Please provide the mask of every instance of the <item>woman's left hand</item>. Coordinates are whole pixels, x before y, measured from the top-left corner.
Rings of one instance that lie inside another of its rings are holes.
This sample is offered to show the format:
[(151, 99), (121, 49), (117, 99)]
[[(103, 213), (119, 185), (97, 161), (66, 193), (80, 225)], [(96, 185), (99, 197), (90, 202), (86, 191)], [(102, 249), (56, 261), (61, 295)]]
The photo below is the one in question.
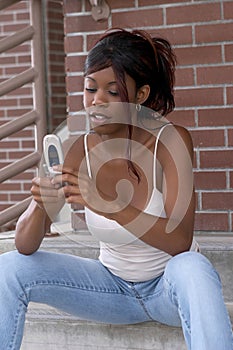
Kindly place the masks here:
[(78, 172), (78, 170), (70, 167), (66, 167), (59, 165), (54, 167), (54, 170), (59, 171), (63, 174), (57, 175), (52, 181), (53, 185), (59, 184), (63, 184), (59, 191), (62, 191), (65, 197), (66, 203), (71, 204), (80, 204), (86, 207), (100, 215), (105, 216), (109, 218), (112, 213), (122, 210), (125, 206), (123, 202), (119, 200), (119, 198), (114, 199), (109, 196), (105, 194), (97, 188), (96, 181), (90, 178), (87, 174)]

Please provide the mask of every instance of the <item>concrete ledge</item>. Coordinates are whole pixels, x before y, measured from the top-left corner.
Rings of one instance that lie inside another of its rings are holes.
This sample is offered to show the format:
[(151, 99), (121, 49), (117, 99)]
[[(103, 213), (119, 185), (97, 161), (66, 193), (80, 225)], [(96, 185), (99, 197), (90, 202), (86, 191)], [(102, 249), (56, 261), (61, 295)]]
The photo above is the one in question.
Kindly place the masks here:
[[(107, 350), (111, 349), (116, 350), (185, 350), (187, 349), (185, 344), (181, 328), (170, 327), (154, 322), (142, 323), (134, 325), (126, 325), (122, 326), (103, 324), (88, 321), (84, 321), (61, 312), (55, 309), (44, 305), (32, 303), (29, 309), (26, 322), (23, 344), (20, 350), (40, 350), (46, 348), (46, 350)], [(228, 303), (227, 306), (233, 323), (233, 303)]]

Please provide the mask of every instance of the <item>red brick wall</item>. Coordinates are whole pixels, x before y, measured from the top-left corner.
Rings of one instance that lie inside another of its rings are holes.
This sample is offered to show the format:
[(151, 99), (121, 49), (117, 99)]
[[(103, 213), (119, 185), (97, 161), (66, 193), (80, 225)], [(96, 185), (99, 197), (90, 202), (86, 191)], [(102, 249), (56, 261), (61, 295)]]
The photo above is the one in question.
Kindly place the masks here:
[(48, 87), (47, 91), (48, 103), (47, 109), (48, 127), (48, 131), (52, 132), (56, 127), (62, 123), (66, 117), (66, 98), (65, 75), (65, 65), (64, 42), (64, 31), (63, 8), (61, 1), (48, 0), (46, 3), (47, 7), (46, 11), (47, 15), (46, 24), (46, 32), (47, 56), (46, 60), (47, 66)]
[[(111, 15), (107, 21), (97, 23), (92, 17), (89, 1), (66, 0), (64, 4), (65, 26), (65, 50), (67, 55), (66, 62), (68, 103), (68, 112), (70, 116), (75, 115), (82, 109), (82, 67), (87, 52), (98, 35), (111, 26), (137, 28), (144, 29), (155, 35), (159, 34), (168, 39), (174, 46), (178, 60), (175, 95), (176, 99), (176, 110), (171, 114), (170, 119), (187, 127), (192, 134), (195, 151), (195, 179), (197, 198), (197, 212), (195, 229), (203, 231), (221, 231), (232, 232), (233, 220), (233, 1), (211, 0), (202, 1), (172, 0), (137, 0), (107, 0), (111, 10)], [(84, 131), (85, 123), (80, 116), (80, 131)]]
[[(49, 1), (45, 2), (44, 16), (45, 30), (44, 41), (46, 57), (46, 69), (47, 87), (46, 91), (47, 101), (47, 123), (49, 132), (53, 131), (66, 117), (65, 65), (64, 62), (64, 32), (63, 9), (61, 1)], [(0, 141), (0, 169), (27, 154), (31, 153), (35, 148), (34, 127), (28, 127), (23, 130), (7, 138)], [(16, 90), (9, 94), (0, 98), (0, 126), (32, 110), (33, 103), (32, 84), (28, 85)], [(35, 169), (29, 169), (29, 170), (0, 185), (0, 211), (20, 201), (29, 196), (31, 184), (31, 180), (35, 175)], [(12, 77), (26, 69), (30, 68), (31, 64), (30, 42), (19, 46), (0, 55), (0, 82)], [(30, 24), (29, 1), (21, 1), (1, 11), (0, 12), (0, 39), (14, 33)]]
[[(23, 130), (12, 135), (0, 141), (0, 168), (1, 168), (19, 159), (23, 156), (31, 153), (34, 148), (34, 133), (32, 127), (28, 127)], [(30, 111), (33, 103), (32, 96), (32, 85), (28, 84), (0, 98), (0, 126)], [(30, 43), (27, 42), (14, 49), (9, 50), (0, 55), (0, 82), (10, 78), (31, 67)], [(0, 211), (9, 206), (24, 199), (28, 196), (31, 180), (34, 175), (33, 168), (17, 176), (10, 180), (0, 184)], [(29, 15), (28, 2), (23, 1), (20, 3), (10, 7), (3, 11), (0, 11), (0, 34), (1, 38), (8, 36), (26, 27), (29, 23)]]

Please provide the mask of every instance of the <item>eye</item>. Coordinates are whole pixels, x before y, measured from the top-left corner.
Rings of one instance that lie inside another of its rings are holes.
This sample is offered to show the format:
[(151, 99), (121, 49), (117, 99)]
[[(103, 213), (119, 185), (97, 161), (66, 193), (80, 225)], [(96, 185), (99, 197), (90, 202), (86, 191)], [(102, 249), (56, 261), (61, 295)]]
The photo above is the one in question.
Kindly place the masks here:
[(113, 96), (119, 96), (119, 95), (118, 91), (113, 90), (109, 90), (109, 94)]
[(90, 93), (94, 93), (98, 90), (95, 88), (87, 88), (86, 86), (85, 90)]

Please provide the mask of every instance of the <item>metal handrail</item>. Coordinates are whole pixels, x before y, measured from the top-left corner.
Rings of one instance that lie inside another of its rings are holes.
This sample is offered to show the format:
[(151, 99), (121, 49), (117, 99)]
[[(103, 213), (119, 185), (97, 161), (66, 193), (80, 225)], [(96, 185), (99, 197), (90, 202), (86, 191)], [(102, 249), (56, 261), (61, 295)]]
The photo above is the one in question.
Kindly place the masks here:
[(19, 117), (6, 123), (0, 127), (0, 140), (9, 136), (16, 132), (17, 132), (28, 126), (32, 125), (33, 124), (37, 121), (38, 117), (38, 115), (34, 110), (27, 113), (21, 117)]
[(0, 183), (3, 182), (8, 179), (15, 176), (24, 171), (36, 165), (37, 165), (41, 158), (40, 154), (38, 152), (34, 152), (13, 163), (10, 164), (1, 169), (0, 174)]
[(28, 28), (23, 29), (18, 32), (0, 40), (0, 53), (4, 52), (15, 47), (16, 46), (21, 44), (26, 41), (31, 40), (32, 40), (33, 36), (35, 32), (33, 27), (31, 26), (26, 27)]
[(36, 76), (36, 72), (34, 68), (31, 68), (21, 73), (14, 77), (2, 82), (0, 85), (0, 96), (2, 96), (24, 85), (33, 81), (35, 81), (34, 80)]
[[(46, 115), (44, 85), (44, 72), (42, 36), (42, 23), (41, 0), (30, 0), (30, 26), (0, 40), (0, 53), (4, 52), (30, 40), (31, 44), (32, 67), (17, 75), (4, 81), (0, 85), (0, 97), (28, 83), (33, 82), (33, 110), (0, 126), (0, 140), (14, 133), (23, 129), (28, 126), (35, 126), (35, 151), (19, 160), (9, 164), (0, 170), (0, 183), (5, 181), (26, 170), (38, 165), (41, 158), (42, 150), (42, 139), (46, 131), (46, 124), (45, 119)], [(0, 213), (0, 226), (5, 224), (17, 218), (27, 207), (32, 197), (30, 197), (18, 203), (13, 205)], [(0, 0), (0, 10), (19, 2), (22, 0)]]

